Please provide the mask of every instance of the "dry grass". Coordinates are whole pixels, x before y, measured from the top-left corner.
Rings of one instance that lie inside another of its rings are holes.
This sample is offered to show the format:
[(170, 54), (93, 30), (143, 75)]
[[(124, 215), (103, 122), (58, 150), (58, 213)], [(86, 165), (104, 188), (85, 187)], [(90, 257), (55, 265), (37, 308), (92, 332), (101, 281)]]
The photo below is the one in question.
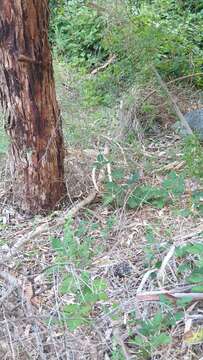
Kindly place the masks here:
[[(105, 206), (98, 202), (90, 206), (92, 215), (82, 211), (75, 218), (74, 225), (76, 229), (82, 219), (88, 220), (88, 235), (94, 238), (94, 255), (88, 268), (91, 276), (105, 278), (108, 283), (108, 298), (105, 302), (105, 307), (109, 310), (105, 312), (100, 302), (93, 307), (91, 315), (92, 321), (88, 327), (82, 326), (74, 332), (70, 332), (61, 322), (63, 315), (61, 308), (65, 304), (75, 300), (72, 294), (60, 295), (59, 288), (61, 273), (56, 271), (48, 276), (46, 271), (54, 262), (55, 255), (50, 245), (50, 236), (62, 237), (64, 228), (56, 228), (42, 234), (19, 250), (15, 256), (7, 263), (2, 265), (2, 269), (9, 272), (13, 276), (14, 282), (1, 279), (1, 295), (4, 300), (1, 304), (0, 327), (0, 359), (110, 359), (113, 352), (116, 359), (142, 359), (137, 346), (131, 344), (134, 335), (140, 334), (137, 319), (150, 320), (160, 309), (160, 303), (156, 301), (140, 302), (136, 300), (137, 290), (141, 292), (184, 287), (186, 278), (178, 273), (179, 261), (172, 252), (165, 264), (161, 276), (156, 266), (157, 262), (163, 263), (171, 246), (189, 241), (194, 242), (202, 240), (202, 235), (197, 230), (203, 221), (196, 213), (186, 217), (174, 215), (174, 209), (168, 206), (161, 209), (156, 209), (149, 205), (136, 210), (129, 210), (125, 207), (115, 209)], [(169, 134), (158, 138), (154, 138), (146, 145), (141, 147), (143, 152), (140, 160), (132, 151), (130, 157), (142, 172), (142, 181), (155, 185), (159, 184), (171, 163), (172, 170), (174, 161), (173, 156), (175, 146), (176, 162), (182, 161), (178, 156), (179, 139)], [(179, 321), (168, 331), (172, 338), (172, 343), (155, 349), (148, 359), (200, 359), (202, 351), (201, 344), (189, 345), (183, 340), (188, 316), (194, 316), (194, 326), (201, 323), (202, 303), (197, 301), (188, 307), (183, 320)], [(56, 219), (36, 218), (28, 221), (15, 212), (5, 215), (5, 209), (9, 212), (2, 195), (1, 251), (6, 253), (19, 238), (24, 236), (39, 223), (46, 222), (51, 225)], [(91, 189), (91, 170), (95, 155), (80, 151), (74, 151), (67, 161), (75, 169), (74, 182), (78, 180), (82, 194), (70, 194), (70, 198), (84, 197)], [(155, 242), (151, 244), (152, 258), (148, 258), (146, 232), (147, 227), (153, 228)], [(192, 183), (188, 182), (188, 188), (179, 203), (179, 208), (184, 207), (190, 197), (189, 190)], [(104, 237), (101, 230), (106, 228), (107, 221), (110, 216), (115, 218), (114, 224)], [(153, 170), (153, 176), (143, 169), (143, 159), (148, 160)], [(125, 158), (118, 156), (121, 166), (127, 167)], [(92, 230), (91, 223), (99, 223), (99, 229)], [(102, 250), (98, 255), (95, 249), (102, 245)], [(78, 269), (71, 268), (77, 278)], [(123, 355), (118, 354), (118, 348), (122, 349)], [(58, 212), (55, 216), (62, 216), (64, 212)], [(161, 313), (167, 312), (162, 305)]]
[[(51, 246), (51, 237), (63, 238), (64, 231), (63, 226), (55, 226), (57, 219), (62, 219), (67, 213), (67, 208), (56, 212), (47, 217), (38, 216), (33, 219), (27, 219), (15, 210), (10, 196), (8, 171), (4, 169), (1, 174), (0, 193), (1, 210), (0, 223), (0, 258), (6, 258), (11, 248), (39, 225), (47, 223), (47, 229), (18, 249), (14, 256), (0, 266), (0, 282), (0, 359), (87, 360), (121, 360), (126, 359), (169, 360), (200, 360), (202, 356), (202, 340), (196, 344), (187, 342), (187, 336), (191, 337), (192, 330), (203, 327), (202, 302), (198, 300), (185, 306), (184, 318), (166, 329), (173, 341), (169, 344), (155, 348), (145, 357), (140, 352), (140, 348), (131, 342), (135, 336), (140, 335), (139, 320), (150, 321), (157, 312), (167, 316), (169, 309), (158, 301), (138, 301), (137, 295), (157, 291), (186, 289), (187, 272), (180, 272), (178, 268), (186, 262), (193, 265), (195, 256), (189, 255), (187, 259), (181, 259), (176, 256), (174, 250), (180, 244), (202, 242), (203, 224), (201, 217), (191, 203), (191, 191), (202, 187), (199, 181), (187, 178), (185, 192), (172, 207), (167, 203), (162, 209), (158, 209), (149, 204), (130, 211), (126, 205), (127, 197), (121, 207), (103, 205), (101, 200), (103, 188), (94, 202), (88, 206), (88, 210), (80, 210), (74, 218), (73, 228), (78, 229), (84, 220), (88, 236), (94, 239), (91, 260), (85, 268), (93, 279), (98, 277), (106, 280), (108, 285), (107, 292), (108, 298), (103, 302), (99, 301), (92, 307), (89, 326), (81, 326), (73, 332), (69, 331), (63, 320), (63, 305), (75, 302), (75, 298), (73, 293), (61, 294), (59, 290), (63, 273), (72, 273), (77, 281), (81, 270), (71, 261), (60, 271), (50, 271), (55, 262), (56, 255)], [(121, 142), (113, 136), (110, 128), (119, 124), (113, 113), (110, 126), (108, 117), (100, 133), (97, 118), (92, 124), (92, 117), (88, 121), (88, 114), (80, 113), (79, 125), (77, 124), (78, 106), (75, 99), (66, 101), (63, 94), (62, 111), (69, 114), (69, 106), (73, 112), (72, 123), (78, 128), (70, 145), (80, 142), (90, 132), (90, 137), (85, 139), (85, 144), (94, 143), (93, 149), (81, 150), (84, 146), (68, 147), (65, 165), (69, 202), (66, 207), (86, 197), (94, 188), (92, 180), (92, 171), (97, 155), (106, 141), (110, 147), (111, 172), (118, 167), (124, 169), (125, 177), (137, 171), (141, 174), (140, 182), (158, 187), (166, 174), (172, 170), (181, 172), (185, 165), (182, 159), (182, 140), (170, 131), (170, 125), (176, 120), (166, 100), (156, 92), (150, 99), (148, 108), (139, 102), (128, 104), (127, 112), (130, 123), (135, 109), (140, 125), (145, 129), (152, 120), (159, 124), (159, 131), (152, 129), (151, 135), (138, 137), (138, 141), (131, 142), (125, 139)], [(193, 89), (174, 86), (170, 88), (174, 97), (178, 98), (181, 111), (186, 112), (198, 103)], [(140, 99), (144, 99), (153, 88), (139, 92)], [(154, 240), (150, 243), (147, 237), (147, 230), (152, 228)], [(187, 217), (180, 214), (180, 210), (185, 208), (191, 210)], [(113, 223), (109, 228), (108, 219), (114, 219)], [(173, 308), (174, 314), (179, 310), (176, 304)], [(149, 345), (147, 337), (145, 337), (145, 349)], [(77, 140), (78, 131), (82, 132)]]

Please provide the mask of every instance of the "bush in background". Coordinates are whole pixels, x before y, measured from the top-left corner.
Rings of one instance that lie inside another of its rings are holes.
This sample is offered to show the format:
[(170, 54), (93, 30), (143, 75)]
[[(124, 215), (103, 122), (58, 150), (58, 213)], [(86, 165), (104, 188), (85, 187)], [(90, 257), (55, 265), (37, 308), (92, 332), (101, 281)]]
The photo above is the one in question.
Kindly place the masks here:
[[(117, 1), (110, 3), (105, 0), (92, 3), (83, 0), (75, 0), (67, 1), (63, 0), (58, 2), (58, 6), (52, 7), (52, 17), (50, 35), (53, 44), (55, 56), (61, 58), (79, 70), (88, 73), (95, 67), (106, 60), (112, 54), (116, 54), (116, 61), (104, 70), (93, 77), (84, 81), (83, 86), (85, 99), (89, 105), (99, 104), (110, 105), (125, 90), (131, 86), (134, 82), (144, 84), (152, 78), (151, 64), (155, 65), (160, 72), (163, 78), (168, 79), (202, 71), (203, 45), (203, 6), (201, 1), (147, 0), (135, 0)], [(196, 77), (192, 79), (199, 88), (203, 85), (201, 77)]]

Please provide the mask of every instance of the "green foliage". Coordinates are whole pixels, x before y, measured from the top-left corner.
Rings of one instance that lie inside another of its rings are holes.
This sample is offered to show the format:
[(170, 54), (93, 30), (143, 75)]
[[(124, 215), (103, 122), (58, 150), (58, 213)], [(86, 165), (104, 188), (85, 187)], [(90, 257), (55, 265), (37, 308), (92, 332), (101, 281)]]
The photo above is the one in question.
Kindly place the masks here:
[(79, 325), (87, 324), (90, 320), (90, 315), (92, 310), (92, 306), (99, 301), (104, 301), (108, 298), (106, 293), (107, 283), (102, 279), (97, 279), (91, 280), (89, 274), (85, 272), (82, 272), (81, 275), (74, 278), (73, 275), (65, 276), (63, 280), (60, 289), (59, 289), (61, 294), (73, 294), (75, 298), (75, 303), (65, 305), (62, 310), (63, 312), (63, 319), (66, 323), (70, 330), (75, 330)]
[(186, 169), (187, 173), (191, 176), (197, 177), (202, 179), (203, 177), (203, 152), (202, 145), (199, 140), (198, 137), (192, 135), (187, 137), (184, 143), (183, 152), (184, 152), (183, 157), (186, 163)]
[(192, 210), (198, 212), (198, 213), (201, 217), (203, 214), (203, 191), (194, 191), (192, 194), (191, 200)]
[(52, 16), (50, 30), (50, 38), (56, 55), (71, 63), (73, 65), (79, 67), (90, 67), (100, 62), (105, 57), (105, 53), (101, 43), (103, 33), (105, 24), (104, 20), (101, 15), (100, 17), (94, 9), (90, 8), (86, 5), (86, 1), (76, 0), (72, 0), (67, 2), (63, 1), (57, 6), (52, 5)]
[[(163, 208), (166, 204), (171, 203), (183, 194), (185, 190), (184, 177), (175, 173), (176, 172), (171, 172), (162, 182), (161, 186), (157, 187), (149, 185), (137, 185), (132, 191), (132, 185), (136, 183), (139, 179), (139, 174), (134, 174), (129, 178), (127, 182), (120, 184), (119, 179), (113, 176), (113, 181), (105, 183), (105, 193), (103, 198), (105, 205), (111, 204), (115, 204), (117, 206), (122, 206), (126, 197), (127, 196), (127, 200), (126, 203), (128, 207), (133, 209), (138, 208), (144, 205), (151, 205), (158, 208)], [(122, 178), (123, 174), (121, 171), (119, 174)], [(130, 195), (127, 194), (130, 192)]]
[(122, 350), (120, 348), (116, 348), (115, 351), (114, 349), (111, 355), (111, 360), (124, 360), (126, 359), (124, 355), (123, 354)]
[(187, 274), (187, 276), (186, 280), (188, 284), (194, 284), (193, 291), (196, 292), (203, 292), (203, 244), (199, 242), (195, 242), (197, 243), (189, 243), (183, 246), (180, 246), (176, 248), (176, 256), (185, 260), (180, 269), (180, 265), (179, 267), (179, 271), (183, 273)]
[(194, 72), (201, 69), (201, 65), (202, 51), (201, 47), (202, 37), (202, 30), (201, 15), (193, 14), (187, 9), (183, 12), (175, 1), (160, 1), (158, 0), (149, 5), (145, 2), (140, 8), (139, 14), (135, 14), (133, 17), (127, 18), (120, 23), (113, 24), (111, 29), (106, 36), (104, 42), (107, 49), (110, 48), (112, 52), (116, 54), (118, 59), (117, 65), (120, 76), (124, 76), (131, 81), (140, 74), (144, 76), (149, 76), (149, 64), (154, 63), (165, 77), (174, 76), (179, 76), (191, 72), (191, 66)]
[[(150, 69), (151, 64), (155, 65), (165, 79), (197, 72), (201, 72), (203, 51), (203, 38), (202, 5), (198, 2), (190, 1), (186, 3), (172, 0), (137, 1), (127, 0), (123, 2), (109, 4), (106, 0), (102, 2), (102, 12), (96, 7), (89, 6), (89, 2), (85, 0), (74, 0), (68, 1), (63, 0), (56, 2), (50, 2), (52, 16), (50, 30), (50, 37), (56, 57), (62, 58), (80, 71), (85, 72), (102, 63), (112, 54), (116, 55), (116, 61), (105, 69), (92, 77), (84, 79), (82, 83), (83, 94), (86, 104), (91, 106), (101, 104), (108, 106), (124, 91), (134, 82), (146, 83), (153, 76)], [(192, 79), (198, 86), (202, 86), (202, 76)]]
[(140, 359), (148, 359), (149, 357), (154, 351), (162, 346), (170, 344), (172, 340), (171, 336), (166, 332), (167, 328), (175, 324), (177, 320), (174, 315), (170, 314), (163, 315), (160, 310), (152, 319), (144, 321), (142, 320), (137, 322), (139, 325), (139, 335), (135, 336), (130, 342), (138, 348), (137, 352)]
[[(91, 274), (86, 269), (90, 263), (93, 253), (92, 247), (94, 239), (88, 236), (88, 228), (95, 228), (94, 224), (89, 224), (88, 222), (82, 221), (76, 230), (73, 229), (72, 219), (70, 217), (66, 222), (64, 229), (64, 235), (63, 239), (57, 238), (53, 238), (51, 242), (53, 250), (57, 253), (52, 267), (52, 271), (60, 271), (61, 276), (61, 280), (59, 288), (59, 292), (61, 296), (68, 294), (73, 296), (74, 300), (73, 302), (63, 306), (61, 310), (61, 316), (63, 321), (72, 332), (79, 326), (88, 324), (91, 319), (91, 315), (92, 307), (98, 302), (106, 301), (108, 297), (106, 292), (107, 284), (104, 278), (92, 278)], [(114, 218), (109, 218), (106, 227), (106, 232), (110, 231), (114, 223)]]

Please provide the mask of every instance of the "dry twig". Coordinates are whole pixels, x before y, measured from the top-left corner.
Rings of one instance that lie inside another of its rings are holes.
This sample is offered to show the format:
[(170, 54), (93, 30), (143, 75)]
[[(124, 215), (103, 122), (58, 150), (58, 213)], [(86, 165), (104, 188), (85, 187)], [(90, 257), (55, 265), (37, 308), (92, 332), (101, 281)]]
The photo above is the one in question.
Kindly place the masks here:
[(160, 75), (154, 67), (152, 67), (153, 71), (154, 71), (158, 81), (165, 92), (166, 92), (175, 112), (183, 126), (187, 132), (187, 133), (192, 135), (193, 133), (193, 132), (190, 127), (188, 123), (180, 110), (175, 100), (168, 89), (167, 85), (166, 84), (162, 79)]
[[(190, 78), (198, 76), (203, 76), (203, 73), (201, 72), (197, 73), (196, 73), (183, 76), (177, 78), (169, 81), (166, 83), (167, 85), (170, 84), (180, 81)], [(159, 90), (155, 89), (153, 90), (148, 94), (146, 96), (143, 100), (141, 105), (150, 97), (158, 91)]]
[(115, 55), (112, 55), (104, 64), (95, 69), (91, 71), (91, 75), (95, 75), (96, 74), (100, 71), (104, 70), (106, 68), (115, 61), (116, 57)]

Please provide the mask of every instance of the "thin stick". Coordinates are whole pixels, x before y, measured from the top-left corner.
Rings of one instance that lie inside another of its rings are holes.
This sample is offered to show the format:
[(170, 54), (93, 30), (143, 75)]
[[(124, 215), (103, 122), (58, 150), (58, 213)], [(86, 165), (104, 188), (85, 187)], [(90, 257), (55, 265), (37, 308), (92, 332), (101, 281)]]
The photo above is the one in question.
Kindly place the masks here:
[(139, 286), (138, 286), (137, 290), (136, 294), (137, 292), (137, 295), (141, 293), (145, 284), (149, 278), (152, 273), (158, 270), (156, 269), (152, 269), (148, 271), (144, 274), (144, 275)]
[(91, 71), (91, 75), (95, 75), (96, 74), (100, 71), (105, 69), (107, 67), (112, 63), (115, 61), (116, 57), (115, 55), (112, 55), (104, 64), (95, 69)]
[(3, 314), (5, 322), (8, 335), (9, 341), (9, 345), (12, 356), (12, 359), (15, 360), (16, 358), (14, 349), (13, 344), (11, 333), (9, 327), (8, 322), (5, 315), (4, 311), (3, 310)]
[(152, 68), (157, 78), (157, 79), (161, 86), (168, 96), (168, 98), (169, 98), (174, 110), (176, 113), (180, 121), (184, 127), (188, 134), (192, 135), (193, 133), (193, 132), (190, 127), (188, 123), (180, 110), (175, 100), (168, 89), (167, 85), (166, 84), (162, 79), (160, 75), (157, 71), (155, 67), (152, 66)]
[(196, 301), (203, 300), (203, 293), (198, 293), (186, 292), (184, 293), (172, 291), (162, 290), (160, 291), (154, 291), (144, 292), (137, 295), (136, 296), (136, 300), (141, 301), (160, 301), (160, 297), (161, 295), (165, 295), (167, 297), (175, 300), (187, 298), (191, 298), (191, 301)]
[[(198, 76), (202, 76), (203, 74), (201, 71), (200, 73), (196, 73), (183, 76), (177, 78), (169, 81), (166, 83), (167, 85), (170, 84), (175, 83), (175, 82), (184, 80), (190, 78)], [(146, 94), (146, 96), (142, 102), (141, 105), (150, 97), (155, 93), (157, 92), (157, 89), (152, 90), (147, 96)]]

